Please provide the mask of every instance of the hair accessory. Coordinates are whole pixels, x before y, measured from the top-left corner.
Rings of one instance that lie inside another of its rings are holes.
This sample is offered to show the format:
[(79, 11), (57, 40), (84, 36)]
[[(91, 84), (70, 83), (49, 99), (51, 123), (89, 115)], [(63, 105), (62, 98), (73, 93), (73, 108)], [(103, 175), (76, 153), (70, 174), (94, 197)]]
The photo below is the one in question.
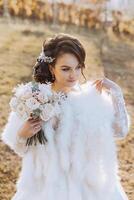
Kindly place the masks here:
[(43, 46), (42, 48), (42, 51), (37, 59), (38, 62), (41, 62), (52, 63), (55, 58), (53, 58), (50, 56), (46, 56), (43, 50)]

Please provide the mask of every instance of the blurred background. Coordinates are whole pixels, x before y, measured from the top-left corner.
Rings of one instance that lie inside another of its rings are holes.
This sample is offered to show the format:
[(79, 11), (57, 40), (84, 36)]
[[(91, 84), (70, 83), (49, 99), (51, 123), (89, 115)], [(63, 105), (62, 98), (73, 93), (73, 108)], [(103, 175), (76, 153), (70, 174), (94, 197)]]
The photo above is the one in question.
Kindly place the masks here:
[[(120, 168), (119, 171), (122, 184), (130, 200), (134, 200), (134, 169), (133, 165), (134, 155), (134, 102), (134, 26), (134, 0), (65, 0), (63, 1), (57, 0), (0, 0), (0, 133), (7, 121), (7, 117), (10, 110), (9, 105), (9, 101), (12, 95), (12, 90), (14, 86), (19, 83), (31, 81), (32, 77), (32, 68), (36, 61), (37, 56), (40, 54), (42, 44), (45, 39), (61, 32), (68, 33), (77, 37), (83, 44), (87, 52), (85, 76), (89, 79), (95, 79), (99, 78), (103, 75), (119, 84), (122, 89), (125, 98), (126, 106), (131, 118), (131, 127), (128, 135), (124, 140), (116, 141)], [(0, 200), (10, 200), (16, 190), (15, 185), (21, 169), (21, 159), (7, 146), (0, 141)]]

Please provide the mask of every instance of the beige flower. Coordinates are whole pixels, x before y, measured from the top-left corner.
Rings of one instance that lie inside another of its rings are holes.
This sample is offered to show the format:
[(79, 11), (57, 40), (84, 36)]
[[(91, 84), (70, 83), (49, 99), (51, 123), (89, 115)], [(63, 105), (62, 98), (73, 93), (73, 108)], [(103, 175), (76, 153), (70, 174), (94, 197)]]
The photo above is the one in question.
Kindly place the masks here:
[(43, 108), (42, 112), (40, 116), (43, 121), (48, 121), (54, 114), (54, 108), (51, 104), (47, 104), (44, 106), (44, 110)]
[(40, 104), (35, 98), (32, 97), (26, 100), (26, 106), (32, 110), (36, 110), (35, 109), (39, 108)]
[(23, 116), (25, 112), (25, 105), (22, 103), (21, 103), (17, 105), (16, 109), (17, 113), (21, 116)]
[(22, 100), (26, 100), (32, 97), (32, 92), (26, 91), (21, 97)]
[(48, 100), (48, 99), (47, 95), (41, 94), (43, 93), (39, 93), (38, 96), (39, 101), (42, 103), (46, 103)]

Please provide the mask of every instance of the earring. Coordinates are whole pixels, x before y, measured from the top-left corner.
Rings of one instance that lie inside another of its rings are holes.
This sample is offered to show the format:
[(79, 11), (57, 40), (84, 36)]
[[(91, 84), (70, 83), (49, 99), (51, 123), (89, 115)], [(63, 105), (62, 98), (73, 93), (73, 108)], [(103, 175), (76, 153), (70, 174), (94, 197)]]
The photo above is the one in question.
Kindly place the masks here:
[(52, 80), (54, 81), (55, 80), (55, 76), (52, 72)]

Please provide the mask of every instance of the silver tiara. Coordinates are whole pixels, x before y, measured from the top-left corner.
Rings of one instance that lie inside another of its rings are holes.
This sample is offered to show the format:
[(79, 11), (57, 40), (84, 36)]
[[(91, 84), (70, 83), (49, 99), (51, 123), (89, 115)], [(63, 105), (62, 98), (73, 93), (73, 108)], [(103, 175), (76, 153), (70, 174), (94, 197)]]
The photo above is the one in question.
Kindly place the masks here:
[(49, 56), (46, 56), (43, 50), (43, 49), (42, 47), (42, 51), (37, 59), (38, 62), (43, 62), (50, 63), (54, 62), (52, 61), (56, 59)]

